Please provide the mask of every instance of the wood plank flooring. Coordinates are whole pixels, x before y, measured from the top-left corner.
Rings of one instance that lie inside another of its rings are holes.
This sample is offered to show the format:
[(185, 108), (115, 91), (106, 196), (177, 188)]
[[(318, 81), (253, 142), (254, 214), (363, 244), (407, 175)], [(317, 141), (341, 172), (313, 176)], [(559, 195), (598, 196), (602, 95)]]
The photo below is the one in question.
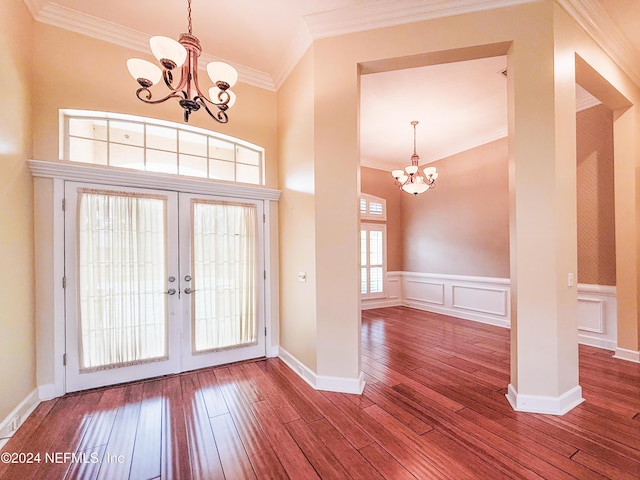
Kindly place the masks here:
[(640, 365), (613, 359), (610, 351), (580, 346), (580, 381), (586, 402), (562, 417), (513, 412), (504, 397), (509, 380), (509, 330), (400, 307), (362, 312), (362, 365), (367, 384), (362, 396), (315, 391), (277, 358), (214, 368), (64, 396), (41, 404), (3, 449), (23, 463), (0, 463), (0, 478), (5, 479), (231, 479), (516, 479), (640, 479)]

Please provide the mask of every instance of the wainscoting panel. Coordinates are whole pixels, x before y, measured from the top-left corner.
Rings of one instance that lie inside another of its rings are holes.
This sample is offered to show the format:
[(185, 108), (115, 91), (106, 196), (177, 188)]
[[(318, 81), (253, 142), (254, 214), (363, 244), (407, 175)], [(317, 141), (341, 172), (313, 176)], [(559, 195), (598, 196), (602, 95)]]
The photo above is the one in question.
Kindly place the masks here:
[(617, 347), (617, 313), (616, 288), (612, 286), (606, 286), (586, 284), (578, 284), (578, 333), (579, 343), (615, 351)]
[(499, 289), (471, 286), (460, 285), (452, 284), (452, 307), (504, 317), (507, 316), (508, 289), (503, 288)]
[[(505, 327), (510, 327), (510, 279), (500, 278), (448, 275), (398, 271), (386, 273), (385, 294), (382, 298), (362, 300), (362, 309), (367, 309), (401, 305), (428, 311)], [(615, 351), (617, 347), (617, 308), (615, 287), (585, 284), (577, 284), (578, 304), (578, 341), (583, 344)]]
[(505, 327), (509, 327), (509, 280), (507, 279), (407, 272), (402, 272), (402, 285), (403, 289), (402, 304), (411, 307), (457, 317)]
[(582, 297), (578, 297), (579, 324), (577, 329), (584, 331), (601, 334), (604, 333), (604, 302), (601, 300)]
[(409, 279), (405, 279), (404, 288), (406, 300), (422, 303), (428, 303), (438, 305), (444, 305), (444, 283), (440, 282), (435, 282), (424, 280), (407, 278)]

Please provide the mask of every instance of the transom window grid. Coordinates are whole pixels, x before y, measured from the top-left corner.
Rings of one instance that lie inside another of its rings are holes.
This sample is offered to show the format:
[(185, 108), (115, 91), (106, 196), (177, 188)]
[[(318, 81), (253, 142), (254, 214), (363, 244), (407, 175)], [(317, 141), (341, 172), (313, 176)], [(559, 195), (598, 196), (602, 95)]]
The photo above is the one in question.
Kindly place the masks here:
[(64, 144), (63, 159), (71, 161), (204, 178), (241, 183), (264, 185), (264, 150), (259, 147), (208, 131), (186, 126), (136, 117), (118, 118), (95, 115), (80, 115), (64, 114)]

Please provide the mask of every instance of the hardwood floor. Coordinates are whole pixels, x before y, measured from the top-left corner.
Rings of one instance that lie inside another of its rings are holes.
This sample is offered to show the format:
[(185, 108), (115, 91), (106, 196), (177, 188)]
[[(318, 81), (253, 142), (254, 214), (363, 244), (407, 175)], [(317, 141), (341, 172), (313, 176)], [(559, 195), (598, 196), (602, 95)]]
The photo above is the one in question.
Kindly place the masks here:
[(0, 463), (0, 479), (216, 479), (312, 479), (513, 479), (640, 479), (640, 365), (613, 359), (608, 351), (580, 346), (580, 380), (586, 402), (562, 417), (516, 413), (504, 399), (509, 379), (509, 330), (399, 307), (362, 312), (362, 367), (368, 383), (362, 396), (315, 391), (278, 359), (249, 362), (70, 395), (41, 404), (3, 449), (21, 461), (31, 460), (35, 463)]

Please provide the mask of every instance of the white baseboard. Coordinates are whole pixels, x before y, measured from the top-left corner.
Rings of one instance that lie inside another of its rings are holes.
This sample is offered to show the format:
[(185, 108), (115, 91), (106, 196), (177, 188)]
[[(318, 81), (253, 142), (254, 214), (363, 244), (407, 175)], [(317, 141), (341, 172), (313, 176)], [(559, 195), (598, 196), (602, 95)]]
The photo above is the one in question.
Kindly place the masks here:
[(362, 371), (357, 378), (324, 376), (318, 375), (301, 362), (284, 348), (279, 347), (279, 358), (295, 373), (316, 390), (322, 390), (342, 393), (361, 394), (365, 386), (364, 375)]
[(0, 423), (0, 451), (4, 447), (11, 437), (35, 409), (39, 405), (40, 401), (38, 389), (34, 389), (14, 410), (10, 412), (8, 416)]
[(582, 394), (582, 390), (579, 385), (559, 396), (555, 397), (539, 395), (527, 395), (518, 393), (513, 385), (509, 384), (506, 397), (514, 410), (522, 412), (557, 415), (562, 416), (584, 401)]
[(444, 307), (440, 307), (414, 301), (405, 301), (401, 304), (408, 307), (454, 317), (478, 322), (506, 328), (510, 328), (510, 321), (493, 317), (456, 310)]
[(38, 391), (39, 399), (42, 401), (48, 400), (62, 396), (65, 392), (59, 392), (55, 384), (46, 384), (38, 386)]
[(619, 348), (615, 348), (615, 352), (614, 357), (615, 358), (632, 362), (636, 363), (640, 363), (640, 351), (636, 351), (627, 349)]
[(383, 298), (381, 299), (365, 299), (361, 301), (361, 309), (366, 310), (380, 308), (385, 308), (389, 307), (400, 306), (404, 303), (398, 298), (393, 299), (387, 298)]
[(613, 351), (617, 350), (616, 349), (616, 341), (611, 340), (593, 336), (585, 334), (579, 331), (578, 336), (578, 343), (580, 344)]

